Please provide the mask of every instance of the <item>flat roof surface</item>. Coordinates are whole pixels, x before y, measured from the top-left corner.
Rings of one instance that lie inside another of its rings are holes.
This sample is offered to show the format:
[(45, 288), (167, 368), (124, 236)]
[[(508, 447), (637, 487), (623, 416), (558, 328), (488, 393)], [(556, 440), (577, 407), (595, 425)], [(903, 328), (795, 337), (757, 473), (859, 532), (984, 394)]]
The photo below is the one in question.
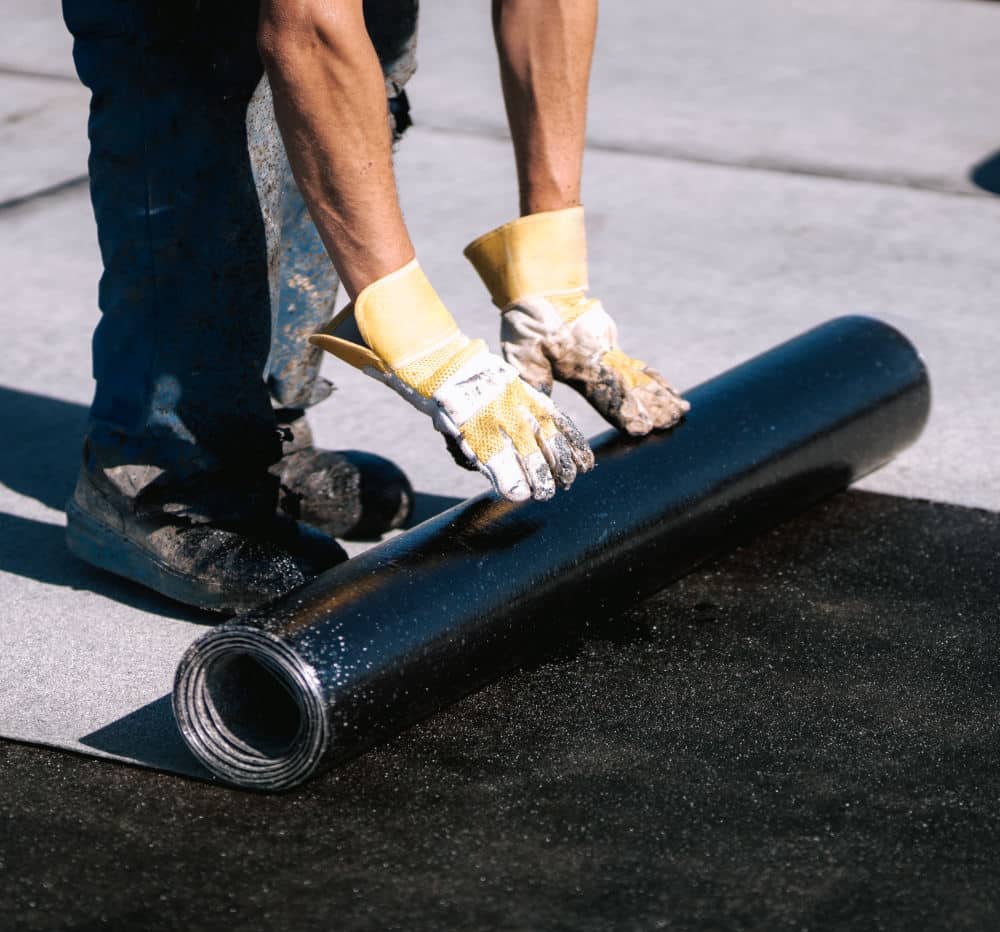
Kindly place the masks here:
[[(935, 407), (923, 441), (863, 484), (676, 585), (338, 771), (283, 797), (256, 796), (148, 770), (0, 739), (0, 901), (13, 928), (528, 928), (563, 929), (996, 928), (999, 918), (997, 554), (1000, 550), (1000, 272), (1000, 141), (996, 119), (1000, 66), (1000, 4), (983, 0), (640, 1), (602, 6), (584, 181), (594, 290), (620, 322), (623, 346), (688, 387), (821, 321), (845, 313), (872, 313), (900, 327), (927, 358)], [(0, 0), (0, 256), (8, 311), (0, 320), (0, 538), (1, 734), (29, 721), (41, 742), (110, 720), (116, 692), (156, 700), (169, 688), (171, 664), (150, 671), (143, 652), (179, 655), (205, 619), (78, 563), (64, 550), (62, 505), (72, 488), (91, 385), (89, 356), (100, 266), (86, 180), (87, 93), (76, 81), (58, 2)], [(488, 5), (423, 0), (418, 73), (408, 88), (415, 121), (396, 157), (401, 197), (422, 263), (464, 328), (497, 345), (497, 319), (460, 249), (517, 211), (514, 178), (490, 36)], [(370, 449), (395, 459), (411, 476), (427, 511), (483, 489), (481, 477), (455, 470), (437, 435), (382, 387), (330, 363), (339, 391), (311, 416), (321, 445)], [(555, 396), (590, 435), (604, 424), (568, 391)], [(91, 660), (97, 647), (117, 663), (115, 683)]]

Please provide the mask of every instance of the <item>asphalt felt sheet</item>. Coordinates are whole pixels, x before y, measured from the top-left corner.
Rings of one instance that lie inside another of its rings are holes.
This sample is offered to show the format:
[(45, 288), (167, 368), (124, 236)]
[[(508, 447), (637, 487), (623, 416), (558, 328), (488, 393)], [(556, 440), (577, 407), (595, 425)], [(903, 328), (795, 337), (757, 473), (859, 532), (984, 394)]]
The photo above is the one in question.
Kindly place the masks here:
[(53, 524), (34, 531), (27, 544), (48, 549), (56, 572), (79, 577), (78, 608), (76, 613), (63, 612), (57, 619), (22, 600), (0, 616), (0, 637), (3, 643), (2, 688), (0, 692), (0, 736), (69, 749), (197, 776), (206, 774), (184, 745), (171, 712), (169, 694), (177, 662), (187, 645), (204, 630), (202, 618), (147, 595), (135, 587), (109, 580), (97, 580), (129, 597), (133, 611), (95, 612), (90, 568), (75, 565), (72, 556), (61, 552), (61, 528)]
[(86, 409), (81, 405), (0, 386), (0, 428), (6, 441), (0, 448), (0, 480), (11, 499), (0, 519), (0, 584), (5, 602), (0, 617), (0, 642), (3, 651), (0, 672), (0, 736), (123, 759), (185, 773), (200, 774), (201, 769), (182, 743), (166, 701), (178, 657), (211, 619), (81, 563), (65, 550), (62, 508), (75, 480)]

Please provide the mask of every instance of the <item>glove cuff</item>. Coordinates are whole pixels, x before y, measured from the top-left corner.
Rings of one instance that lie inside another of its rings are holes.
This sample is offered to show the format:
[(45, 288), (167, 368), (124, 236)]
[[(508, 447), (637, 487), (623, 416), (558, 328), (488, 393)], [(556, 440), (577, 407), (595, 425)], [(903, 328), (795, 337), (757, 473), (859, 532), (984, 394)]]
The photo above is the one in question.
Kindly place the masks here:
[(588, 289), (586, 242), (583, 206), (527, 215), (496, 228), (470, 243), (463, 251), (480, 276), (490, 293), (494, 304), (503, 310), (520, 299), (532, 295), (554, 296), (582, 293)]
[[(321, 331), (309, 337), (309, 342), (363, 371), (371, 370), (384, 376), (393, 372), (399, 373), (409, 385), (422, 382), (469, 343), (427, 279), (415, 258), (398, 270), (370, 284)], [(334, 335), (351, 316), (364, 342), (360, 344)]]
[(439, 297), (417, 261), (413, 259), (407, 265), (369, 285), (359, 293), (354, 303), (354, 314), (358, 329), (365, 342), (390, 370), (398, 370), (452, 342), (463, 338), (456, 322)]

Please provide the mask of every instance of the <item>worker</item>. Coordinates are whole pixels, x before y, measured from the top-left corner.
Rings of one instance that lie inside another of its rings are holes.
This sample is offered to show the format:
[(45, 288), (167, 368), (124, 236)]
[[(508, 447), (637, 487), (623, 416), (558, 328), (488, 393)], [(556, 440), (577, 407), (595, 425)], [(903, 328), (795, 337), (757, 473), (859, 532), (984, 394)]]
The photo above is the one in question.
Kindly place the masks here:
[[(462, 333), (421, 269), (401, 214), (392, 169), (392, 142), (408, 121), (404, 82), (412, 72), (417, 0), (267, 0), (239, 5), (212, 0), (63, 0), (79, 76), (91, 90), (91, 190), (104, 268), (99, 295), (102, 316), (92, 342), (96, 390), (78, 484), (66, 510), (70, 549), (87, 561), (186, 603), (221, 612), (243, 611), (278, 596), (346, 557), (333, 537), (387, 531), (405, 520), (413, 492), (399, 468), (377, 456), (315, 449), (304, 411), (331, 390), (318, 375), (320, 351), (327, 351), (380, 381), (430, 418), (460, 465), (482, 471), (500, 496), (513, 501), (549, 498), (594, 464), (582, 434), (547, 396), (555, 379), (577, 388), (612, 424), (636, 436), (677, 423), (689, 406), (660, 374), (620, 350), (614, 321), (588, 290), (585, 229), (580, 189), (588, 81), (596, 23), (596, 0), (494, 0), (494, 26), (520, 192), (520, 217), (474, 240), (465, 251), (501, 313), (501, 357)], [(264, 68), (296, 188), (311, 217), (310, 233), (301, 234), (306, 211), (281, 208), (293, 221), (279, 244), (269, 243), (266, 186), (276, 181), (248, 142), (247, 113)], [(305, 262), (316, 275), (268, 276), (313, 254), (321, 241), (332, 263)], [(331, 321), (337, 278), (351, 303)]]

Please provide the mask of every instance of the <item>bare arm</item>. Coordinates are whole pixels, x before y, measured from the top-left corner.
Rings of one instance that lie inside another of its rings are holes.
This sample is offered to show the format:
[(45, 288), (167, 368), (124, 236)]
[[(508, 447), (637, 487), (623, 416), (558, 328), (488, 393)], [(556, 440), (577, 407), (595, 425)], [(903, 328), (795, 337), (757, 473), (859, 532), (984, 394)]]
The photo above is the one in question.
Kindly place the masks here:
[(522, 216), (474, 240), (465, 251), (490, 291), (494, 304), (502, 310), (501, 343), (504, 355), (530, 384), (546, 392), (556, 379), (575, 387), (612, 424), (636, 436), (674, 425), (690, 406), (655, 369), (621, 351), (616, 324), (598, 300), (590, 297), (584, 216), (580, 200), (589, 77), (596, 31), (597, 0), (493, 0), (493, 19), (504, 96), (516, 159)]
[[(309, 340), (389, 386), (424, 415), (444, 434), (461, 463), (487, 474), (498, 493), (511, 500), (546, 499), (593, 465), (593, 456), (582, 434), (547, 398), (524, 383), (513, 368), (488, 351), (484, 342), (465, 337), (418, 265), (400, 210), (392, 169), (389, 127), (381, 70), (364, 22), (362, 0), (262, 0), (259, 43), (271, 83), (277, 119), (300, 190), (354, 306)], [(334, 334), (346, 316), (353, 316), (365, 345)]]
[(366, 29), (361, 0), (262, 0), (258, 42), (273, 93), (275, 112), (295, 178), (336, 269), (352, 300), (368, 284), (404, 266), (415, 254), (400, 211), (393, 172), (385, 90), (381, 68)]
[(508, 120), (514, 143), (522, 215), (577, 206), (580, 202), (580, 186), (586, 119), (587, 93), (597, 20), (597, 0), (493, 0), (493, 21)]

